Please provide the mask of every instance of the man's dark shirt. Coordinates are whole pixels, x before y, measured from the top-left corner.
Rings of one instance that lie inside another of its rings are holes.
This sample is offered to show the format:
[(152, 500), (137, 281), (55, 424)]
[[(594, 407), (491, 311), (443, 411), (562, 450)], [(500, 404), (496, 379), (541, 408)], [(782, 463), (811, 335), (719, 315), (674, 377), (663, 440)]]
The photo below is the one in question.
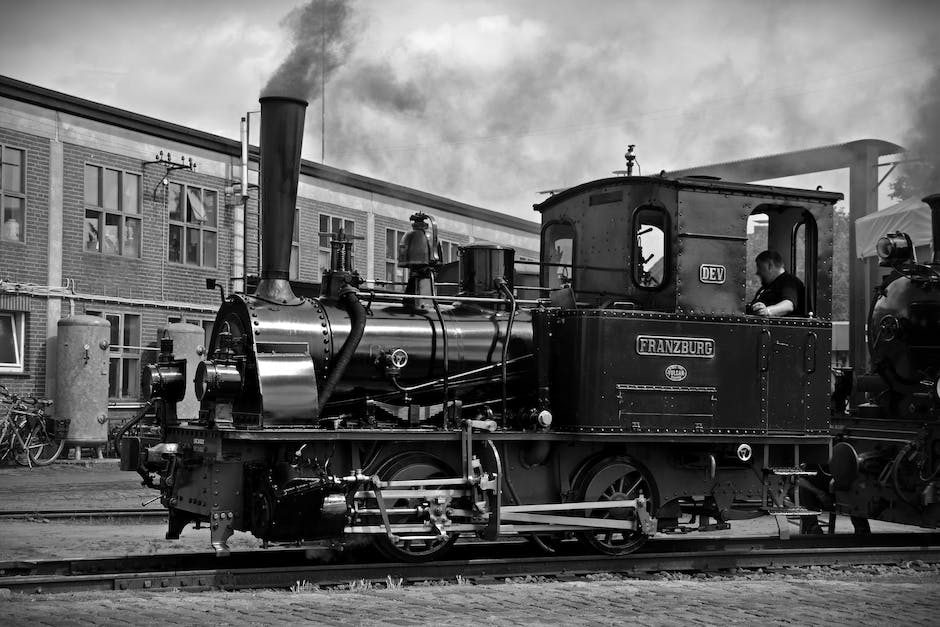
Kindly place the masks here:
[(805, 287), (801, 280), (788, 272), (784, 271), (768, 285), (759, 290), (754, 302), (760, 302), (768, 306), (775, 305), (785, 300), (790, 300), (794, 305), (794, 310), (787, 316), (806, 317), (805, 304)]

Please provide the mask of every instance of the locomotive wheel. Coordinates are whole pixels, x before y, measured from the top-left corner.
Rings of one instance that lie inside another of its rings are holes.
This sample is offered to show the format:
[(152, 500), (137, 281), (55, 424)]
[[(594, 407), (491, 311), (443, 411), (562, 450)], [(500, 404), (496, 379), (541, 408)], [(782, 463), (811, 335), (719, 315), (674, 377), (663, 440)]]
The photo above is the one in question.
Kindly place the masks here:
[[(635, 499), (641, 494), (647, 499), (647, 508), (650, 515), (654, 515), (657, 505), (657, 499), (653, 483), (647, 472), (637, 463), (627, 457), (615, 457), (602, 460), (594, 465), (579, 478), (577, 492), (580, 501), (617, 501)], [(579, 532), (578, 537), (592, 548), (602, 553), (613, 555), (623, 555), (634, 551), (644, 544), (648, 537), (638, 530), (626, 531), (600, 530)], [(585, 516), (618, 520), (627, 520), (636, 516), (634, 512), (627, 510), (587, 510)]]
[[(383, 480), (407, 480), (440, 479), (453, 477), (457, 474), (443, 462), (437, 458), (428, 454), (416, 453), (404, 453), (395, 456), (384, 462), (378, 469), (376, 474)], [(376, 537), (375, 544), (378, 550), (386, 557), (392, 560), (406, 562), (420, 562), (438, 559), (449, 551), (458, 538), (459, 533), (450, 533), (433, 540), (409, 540), (407, 535), (400, 535), (400, 539), (397, 543), (393, 542), (385, 535)], [(424, 521), (415, 514), (389, 514), (391, 524), (420, 523)], [(422, 503), (422, 498), (386, 500), (385, 507), (416, 507)], [(432, 532), (429, 531), (420, 535), (425, 536)]]

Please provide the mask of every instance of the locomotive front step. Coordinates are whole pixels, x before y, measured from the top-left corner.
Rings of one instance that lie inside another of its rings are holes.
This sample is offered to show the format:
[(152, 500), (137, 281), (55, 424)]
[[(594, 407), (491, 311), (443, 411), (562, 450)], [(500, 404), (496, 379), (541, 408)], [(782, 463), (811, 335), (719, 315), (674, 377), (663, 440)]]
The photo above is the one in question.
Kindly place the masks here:
[(773, 507), (765, 508), (765, 510), (769, 515), (782, 517), (811, 516), (817, 516), (821, 514), (821, 511), (812, 510), (802, 507), (797, 506), (793, 507)]
[(798, 467), (766, 467), (761, 470), (765, 476), (786, 476), (790, 477), (805, 476), (815, 476), (819, 473), (815, 471), (805, 470)]

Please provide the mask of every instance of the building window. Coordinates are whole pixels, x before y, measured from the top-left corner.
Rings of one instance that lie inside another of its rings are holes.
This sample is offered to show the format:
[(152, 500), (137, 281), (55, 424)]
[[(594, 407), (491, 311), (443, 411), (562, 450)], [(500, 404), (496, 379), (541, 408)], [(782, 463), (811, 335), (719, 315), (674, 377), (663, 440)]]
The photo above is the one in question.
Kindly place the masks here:
[(441, 261), (444, 264), (450, 263), (459, 260), (459, 249), (460, 245), (454, 242), (440, 240), (442, 257)]
[(25, 314), (21, 312), (0, 312), (0, 373), (22, 373), (24, 369)]
[(397, 266), (397, 251), (405, 232), (397, 229), (386, 229), (385, 281), (388, 283), (407, 283), (407, 270)]
[(109, 399), (138, 399), (140, 394), (141, 316), (136, 314), (108, 313), (87, 310), (88, 315), (103, 317), (110, 322)]
[(25, 234), (25, 210), (26, 206), (25, 187), (25, 151), (5, 146), (0, 146), (0, 190), (0, 239), (7, 241), (14, 241), (23, 242)]
[(289, 280), (299, 280), (300, 243), (300, 239), (299, 235), (300, 229), (300, 214), (299, 209), (295, 210), (294, 223), (292, 238), (291, 253), (289, 269)]
[(119, 170), (85, 164), (84, 196), (85, 212), (84, 251), (138, 258), (141, 254), (140, 175)]
[(169, 212), (168, 261), (182, 264), (213, 268), (217, 267), (218, 229), (218, 196), (216, 191), (172, 182), (169, 186), (168, 208)]
[[(342, 229), (347, 239), (352, 239), (355, 235), (355, 222), (351, 220), (346, 219), (321, 213), (319, 217), (319, 269), (320, 273), (330, 268), (330, 262), (331, 254), (330, 241), (333, 235), (338, 234)], [(350, 266), (355, 267), (354, 261), (355, 255), (353, 254), (350, 260)]]

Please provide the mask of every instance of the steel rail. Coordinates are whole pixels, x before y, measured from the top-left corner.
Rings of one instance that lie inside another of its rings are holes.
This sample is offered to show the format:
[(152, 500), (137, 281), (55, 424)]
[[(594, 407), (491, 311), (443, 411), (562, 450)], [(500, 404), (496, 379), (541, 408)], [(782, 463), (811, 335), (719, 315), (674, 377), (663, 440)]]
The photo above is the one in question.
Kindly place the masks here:
[(91, 509), (57, 510), (22, 509), (18, 510), (0, 510), (0, 519), (21, 519), (42, 518), (52, 520), (84, 519), (101, 520), (112, 518), (130, 519), (135, 518), (167, 518), (167, 509), (133, 509)]
[(636, 574), (661, 571), (706, 572), (737, 568), (749, 569), (816, 566), (890, 564), (916, 560), (940, 563), (940, 534), (874, 534), (870, 536), (803, 536), (784, 542), (775, 537), (668, 539), (649, 541), (639, 552), (624, 556), (566, 554), (533, 556), (530, 545), (519, 543), (467, 543), (454, 549), (459, 559), (426, 563), (344, 563), (333, 560), (310, 561), (311, 553), (302, 549), (234, 552), (228, 558), (216, 558), (213, 553), (157, 555), (103, 559), (29, 561), (0, 564), (0, 587), (23, 593), (42, 593), (115, 590), (170, 589), (179, 590), (285, 588), (299, 584), (338, 585), (361, 581), (385, 582), (390, 578), (407, 582), (462, 579), (483, 583), (520, 576), (574, 577), (601, 572)]

